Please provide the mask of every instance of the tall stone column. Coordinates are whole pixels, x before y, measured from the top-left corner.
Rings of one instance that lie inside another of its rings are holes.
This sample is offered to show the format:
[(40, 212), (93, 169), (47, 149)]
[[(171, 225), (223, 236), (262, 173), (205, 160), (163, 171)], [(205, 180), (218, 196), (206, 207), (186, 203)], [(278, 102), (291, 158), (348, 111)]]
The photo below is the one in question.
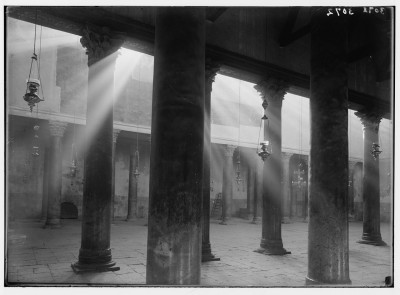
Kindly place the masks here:
[(363, 231), (362, 238), (358, 243), (368, 244), (378, 246), (383, 246), (387, 244), (382, 240), (380, 230), (380, 191), (379, 156), (375, 159), (371, 152), (373, 148), (374, 143), (379, 144), (379, 125), (382, 118), (380, 114), (366, 111), (364, 112), (356, 112), (356, 115), (360, 118), (364, 128), (364, 153), (363, 176)]
[(114, 129), (113, 132), (113, 137), (112, 156), (112, 196), (111, 215), (112, 220), (116, 219), (115, 218), (115, 162), (116, 144), (117, 140), (120, 130), (118, 129)]
[(232, 181), (233, 177), (233, 159), (232, 159), (234, 151), (236, 148), (236, 146), (230, 145), (226, 145), (224, 148), (224, 157), (225, 155), (223, 166), (222, 194), (222, 215), (220, 224), (227, 225), (226, 221), (232, 216), (232, 207), (233, 189), (232, 185), (233, 185)]
[(47, 215), (46, 220), (45, 227), (50, 227), (52, 228), (60, 226), (61, 204), (62, 180), (62, 138), (68, 123), (56, 121), (49, 121), (50, 141), (48, 149), (49, 153), (48, 158), (48, 181), (47, 190), (48, 196)]
[(210, 59), (206, 59), (205, 70), (205, 98), (204, 105), (205, 109), (204, 120), (204, 140), (203, 163), (203, 204), (202, 237), (202, 262), (209, 261), (217, 261), (221, 259), (216, 257), (212, 253), (210, 239), (210, 168), (211, 146), (211, 99), (212, 85), (216, 75), (220, 67), (220, 65)]
[(129, 172), (129, 176), (128, 199), (128, 209), (126, 221), (136, 220), (137, 216), (137, 208), (138, 188), (138, 180), (139, 174), (138, 167), (139, 165), (138, 160), (138, 155), (136, 152), (136, 145), (132, 144), (130, 150)]
[(264, 120), (264, 139), (270, 142), (272, 153), (263, 163), (263, 176), (262, 183), (263, 187), (262, 194), (263, 209), (262, 214), (262, 235), (260, 247), (256, 252), (269, 255), (279, 255), (290, 254), (283, 246), (281, 234), (282, 210), (282, 159), (281, 155), (282, 137), (282, 127), (281, 118), (282, 102), (288, 88), (287, 84), (283, 81), (272, 78), (268, 78), (255, 86), (255, 90), (259, 91), (265, 103), (265, 99), (268, 103), (266, 114), (269, 120)]
[(79, 253), (79, 261), (72, 265), (74, 272), (120, 270), (112, 260), (110, 245), (110, 234), (113, 179), (113, 103), (114, 73), (117, 51), (123, 43), (121, 39), (112, 35), (112, 32), (105, 28), (86, 27), (83, 31), (82, 44), (87, 50), (89, 71), (88, 78), (88, 90), (86, 124), (86, 146), (84, 166), (84, 185), (82, 213), (81, 247)]
[(290, 173), (289, 168), (290, 159), (293, 154), (291, 153), (282, 153), (282, 184), (283, 202), (283, 206), (282, 210), (283, 214), (283, 219), (286, 221), (290, 216), (290, 190), (291, 186), (290, 179)]
[(205, 54), (205, 8), (189, 7), (159, 7), (156, 14), (152, 118), (152, 131), (149, 210), (146, 279), (148, 285), (191, 285), (200, 284), (201, 249), (202, 229), (201, 225), (202, 213), (203, 158), (204, 130)]
[(41, 222), (44, 226), (47, 220), (48, 200), (48, 187), (49, 167), (49, 162), (50, 164), (49, 158), (49, 154), (50, 150), (46, 143), (46, 145), (44, 151), (44, 160), (43, 181), (42, 202), (42, 211)]
[(347, 34), (346, 17), (327, 17), (325, 8), (312, 8), (311, 50), (311, 95), (310, 100), (311, 122), (310, 177), (309, 212), (308, 257), (308, 273), (305, 283), (318, 285), (325, 284), (351, 284), (349, 276), (348, 215), (347, 203), (348, 193), (348, 122), (347, 65), (346, 61), (347, 51)]
[(248, 219), (252, 218), (252, 216), (254, 209), (254, 199), (255, 189), (254, 182), (255, 174), (255, 170), (252, 164), (251, 163), (248, 167), (247, 182), (247, 217)]
[(256, 225), (259, 220), (259, 209), (258, 211), (259, 204), (262, 194), (262, 169), (261, 164), (259, 160), (259, 158), (258, 157), (256, 162), (255, 160), (255, 167), (254, 188), (253, 209), (253, 218), (251, 223)]

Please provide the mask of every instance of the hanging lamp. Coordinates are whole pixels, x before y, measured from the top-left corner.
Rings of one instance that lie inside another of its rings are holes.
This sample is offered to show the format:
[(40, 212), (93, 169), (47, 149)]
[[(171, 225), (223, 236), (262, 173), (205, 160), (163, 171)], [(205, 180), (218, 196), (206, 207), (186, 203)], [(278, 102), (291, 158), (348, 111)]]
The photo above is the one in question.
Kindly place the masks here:
[(267, 121), (267, 124), (263, 124), (266, 125), (267, 130), (267, 135), (269, 135), (269, 121), (267, 116), (266, 115), (266, 108), (267, 110), (268, 103), (265, 97), (264, 97), (263, 101), (262, 106), (264, 110), (264, 114), (262, 118), (261, 118), (259, 134), (259, 141), (258, 139), (259, 144), (257, 145), (261, 146), (257, 148), (257, 153), (263, 161), (267, 160), (272, 153), (272, 146), (271, 148), (270, 142), (267, 138), (267, 136), (265, 136), (264, 141), (260, 142), (260, 134), (262, 129), (263, 121)]
[[(39, 96), (39, 88), (41, 87), (40, 70), (40, 61), (41, 39), (41, 34), (40, 37), (40, 42), (39, 57), (36, 53), (36, 38), (37, 16), (37, 10), (36, 12), (35, 29), (34, 40), (33, 53), (31, 57), (31, 61), (29, 73), (28, 77), (26, 81), (27, 86), (26, 87), (26, 92), (23, 98), (28, 104), (31, 112), (32, 112), (34, 106), (40, 102), (45, 100)], [(43, 89), (42, 91), (42, 97), (43, 95)]]
[(380, 146), (379, 143), (373, 142), (375, 143), (372, 143), (371, 153), (375, 161), (376, 160), (379, 158), (379, 156), (382, 152), (382, 150), (380, 150)]

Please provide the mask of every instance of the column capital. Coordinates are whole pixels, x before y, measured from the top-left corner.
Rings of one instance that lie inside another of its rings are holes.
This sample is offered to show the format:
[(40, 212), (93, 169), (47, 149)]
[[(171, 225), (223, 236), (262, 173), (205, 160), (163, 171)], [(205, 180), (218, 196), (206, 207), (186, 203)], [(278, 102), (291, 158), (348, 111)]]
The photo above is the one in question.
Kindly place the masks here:
[(67, 127), (68, 123), (59, 121), (49, 121), (49, 127), (50, 135), (56, 137), (63, 137), (65, 131)]
[(117, 129), (113, 129), (113, 143), (116, 143), (118, 136), (121, 130)]
[(210, 58), (211, 57), (206, 57), (205, 66), (205, 75), (206, 83), (211, 83), (211, 84), (215, 81), (215, 77), (217, 73), (220, 69), (221, 65), (218, 61), (215, 60)]
[(233, 145), (225, 145), (224, 152), (225, 157), (231, 157), (233, 156), (234, 152), (237, 147)]
[(266, 99), (268, 103), (281, 102), (286, 94), (289, 87), (288, 83), (283, 80), (272, 77), (267, 77), (254, 86), (255, 89), (259, 92), (262, 99), (264, 100)]
[(282, 160), (285, 161), (289, 161), (290, 159), (293, 155), (293, 153), (286, 152), (282, 152), (281, 155)]
[(377, 132), (379, 128), (380, 121), (382, 120), (382, 114), (378, 111), (362, 110), (364, 111), (359, 111), (355, 112), (355, 115), (360, 118), (361, 121), (364, 127), (364, 129), (373, 129)]
[(105, 27), (99, 27), (91, 25), (86, 25), (82, 30), (82, 36), (80, 40), (82, 46), (86, 48), (86, 53), (88, 56), (88, 65), (90, 66), (102, 59), (115, 52), (120, 48), (124, 41), (120, 33), (113, 32), (109, 28)]

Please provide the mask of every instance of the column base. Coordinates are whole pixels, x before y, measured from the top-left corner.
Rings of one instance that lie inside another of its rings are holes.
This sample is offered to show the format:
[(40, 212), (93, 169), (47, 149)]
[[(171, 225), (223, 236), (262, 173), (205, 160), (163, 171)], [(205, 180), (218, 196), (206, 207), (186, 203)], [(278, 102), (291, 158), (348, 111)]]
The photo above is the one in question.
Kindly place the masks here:
[(131, 222), (136, 221), (139, 219), (136, 217), (128, 217), (124, 220), (127, 222)]
[(216, 256), (211, 253), (205, 253), (207, 254), (202, 254), (201, 262), (216, 261), (220, 261), (220, 258), (214, 257)]
[(291, 254), (291, 252), (286, 250), (287, 249), (281, 248), (268, 248), (270, 249), (264, 248), (258, 248), (260, 249), (254, 250), (254, 252), (266, 255), (284, 255)]
[(84, 264), (79, 261), (71, 265), (72, 268), (75, 273), (95, 272), (117, 271), (121, 268), (114, 265), (117, 263), (111, 261), (106, 263), (92, 264)]
[(291, 252), (286, 250), (283, 246), (282, 241), (281, 239), (277, 240), (270, 240), (262, 239), (260, 246), (261, 247), (253, 252), (255, 252), (260, 253), (266, 255), (282, 255), (291, 254)]
[(357, 243), (369, 245), (378, 246), (387, 246), (387, 245), (384, 241), (380, 239), (381, 240), (371, 240), (363, 239), (358, 241), (357, 242)]
[(315, 287), (321, 286), (338, 285), (351, 285), (352, 283), (350, 279), (345, 279), (344, 281), (340, 282), (333, 282), (331, 283), (321, 282), (315, 279), (313, 279), (307, 276), (305, 280), (305, 285), (308, 286), (317, 286)]
[(252, 221), (250, 222), (253, 224), (257, 224), (257, 223), (259, 220), (259, 218), (257, 217), (253, 217)]

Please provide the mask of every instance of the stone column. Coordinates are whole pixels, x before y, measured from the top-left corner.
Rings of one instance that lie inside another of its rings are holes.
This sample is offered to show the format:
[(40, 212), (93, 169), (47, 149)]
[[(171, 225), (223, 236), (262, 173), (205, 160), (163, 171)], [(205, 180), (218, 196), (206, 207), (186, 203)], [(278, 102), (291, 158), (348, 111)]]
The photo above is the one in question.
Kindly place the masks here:
[(348, 104), (346, 62), (347, 50), (347, 34), (346, 17), (327, 17), (325, 8), (312, 8), (311, 50), (311, 95), (310, 100), (311, 124), (310, 177), (309, 212), (308, 257), (308, 274), (305, 283), (319, 285), (326, 284), (351, 284), (349, 275), (348, 226), (347, 200), (348, 196)]
[(62, 138), (68, 123), (56, 121), (49, 121), (50, 139), (49, 147), (48, 149), (49, 153), (48, 158), (48, 182), (47, 188), (48, 198), (47, 215), (46, 220), (45, 227), (60, 227), (61, 202), (62, 182)]
[(221, 260), (212, 254), (209, 234), (210, 228), (210, 168), (211, 146), (211, 100), (212, 84), (219, 69), (220, 65), (210, 59), (206, 59), (205, 70), (205, 98), (204, 105), (205, 109), (204, 120), (204, 140), (203, 163), (203, 205), (202, 236), (202, 262), (209, 261), (216, 261)]
[(128, 209), (126, 221), (136, 220), (137, 216), (137, 207), (138, 187), (138, 181), (139, 173), (138, 169), (139, 163), (138, 164), (139, 157), (138, 159), (139, 154), (136, 153), (136, 144), (132, 144), (130, 150), (129, 172), (129, 176), (128, 199), (128, 205), (127, 209)]
[(223, 169), (222, 192), (222, 213), (221, 220), (220, 224), (226, 225), (227, 219), (231, 218), (232, 214), (232, 201), (233, 193), (232, 189), (233, 167), (233, 159), (232, 159), (234, 151), (236, 148), (236, 146), (230, 145), (226, 145), (224, 148), (224, 154), (225, 158), (224, 159)]
[(247, 182), (247, 217), (248, 219), (252, 218), (252, 215), (254, 211), (254, 200), (255, 188), (254, 184), (255, 172), (254, 166), (250, 164), (248, 167)]
[(375, 159), (371, 153), (374, 142), (379, 144), (379, 125), (382, 118), (380, 114), (366, 111), (364, 112), (356, 112), (355, 114), (360, 118), (364, 128), (364, 153), (363, 176), (363, 231), (362, 238), (358, 243), (368, 244), (378, 246), (383, 246), (387, 244), (382, 240), (380, 230), (380, 185), (379, 162), (379, 156)]
[(73, 271), (78, 272), (103, 271), (120, 270), (112, 260), (110, 245), (111, 212), (113, 180), (113, 111), (114, 71), (117, 52), (122, 43), (121, 39), (115, 36), (106, 28), (85, 27), (81, 43), (87, 49), (89, 70), (88, 77), (88, 90), (86, 124), (86, 146), (84, 166), (84, 186), (82, 210), (82, 220), (81, 247), (79, 253), (79, 261), (72, 265)]
[(290, 254), (283, 246), (281, 234), (282, 210), (282, 156), (281, 158), (282, 128), (281, 117), (282, 103), (288, 87), (285, 82), (272, 78), (268, 78), (256, 85), (255, 89), (259, 91), (265, 103), (265, 99), (268, 103), (266, 114), (269, 120), (264, 120), (264, 139), (270, 142), (272, 153), (263, 163), (263, 176), (262, 183), (263, 187), (262, 194), (263, 209), (262, 214), (262, 235), (260, 247), (256, 252), (269, 255), (279, 255)]
[(256, 162), (255, 160), (255, 166), (254, 189), (253, 210), (253, 218), (251, 223), (253, 224), (257, 224), (257, 222), (259, 219), (258, 214), (259, 216), (259, 209), (258, 211), (259, 204), (262, 194), (262, 175), (261, 162), (258, 157)]
[(282, 207), (283, 217), (284, 221), (287, 221), (290, 216), (290, 190), (291, 186), (289, 174), (290, 174), (289, 167), (290, 159), (293, 154), (285, 152), (286, 153), (282, 153), (282, 182), (283, 204), (283, 209)]
[(41, 222), (44, 226), (47, 220), (48, 200), (48, 187), (49, 167), (49, 152), (50, 150), (46, 143), (46, 145), (44, 151), (44, 161), (43, 182), (42, 203), (42, 214), (40, 223)]
[(114, 129), (113, 132), (113, 137), (112, 156), (112, 199), (111, 212), (112, 220), (116, 219), (115, 218), (115, 175), (115, 162), (116, 144), (117, 140), (120, 130), (118, 129)]
[(204, 137), (205, 48), (205, 9), (196, 7), (159, 7), (156, 14), (152, 116), (152, 130), (150, 182), (146, 283), (152, 285), (200, 285), (200, 277), (202, 234), (201, 220), (202, 216), (203, 151)]

